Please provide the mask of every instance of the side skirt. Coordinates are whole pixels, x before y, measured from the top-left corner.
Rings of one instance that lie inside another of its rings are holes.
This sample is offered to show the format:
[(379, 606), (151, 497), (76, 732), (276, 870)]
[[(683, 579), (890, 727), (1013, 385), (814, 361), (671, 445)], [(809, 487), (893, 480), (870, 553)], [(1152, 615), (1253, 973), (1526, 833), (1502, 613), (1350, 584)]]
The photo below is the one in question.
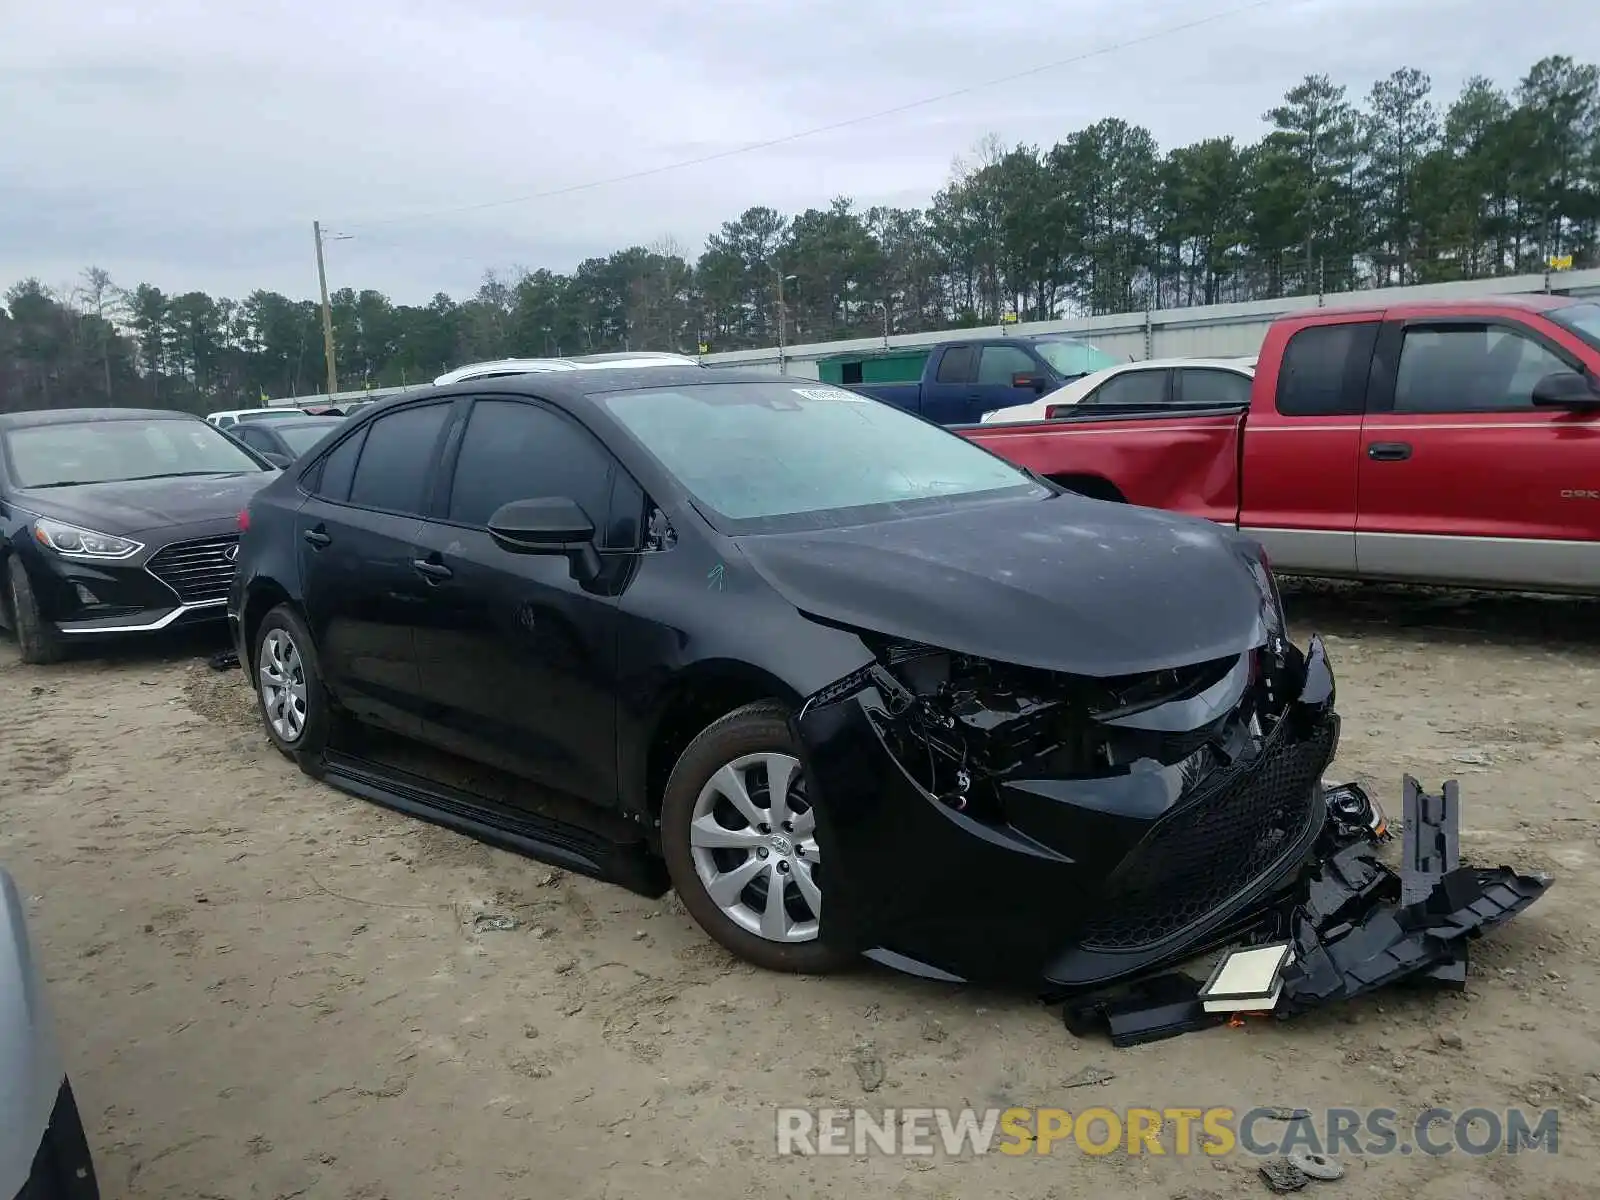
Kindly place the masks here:
[(388, 765), (330, 749), (316, 759), (301, 763), (307, 773), (348, 794), (452, 830), (481, 841), (578, 874), (613, 883), (645, 897), (658, 898), (671, 888), (664, 865), (642, 841), (616, 841), (579, 826), (529, 812), (512, 813), (477, 796)]

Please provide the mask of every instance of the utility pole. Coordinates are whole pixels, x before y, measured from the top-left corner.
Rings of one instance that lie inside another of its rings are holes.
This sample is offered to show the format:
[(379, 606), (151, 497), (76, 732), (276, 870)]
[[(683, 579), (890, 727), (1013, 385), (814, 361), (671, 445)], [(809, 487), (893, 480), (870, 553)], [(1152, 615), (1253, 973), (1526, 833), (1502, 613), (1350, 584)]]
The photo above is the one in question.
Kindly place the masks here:
[(786, 309), (784, 297), (784, 283), (798, 279), (795, 274), (785, 275), (780, 268), (774, 267), (774, 272), (777, 277), (778, 339), (778, 363), (781, 374), (787, 374), (786, 359)]
[(313, 221), (318, 276), (321, 298), (321, 312), (327, 375), (327, 389), (330, 400), (338, 390), (332, 322), (324, 259), (322, 230), (319, 221)]
[(786, 361), (785, 357), (786, 339), (786, 313), (784, 299), (784, 276), (780, 273), (778, 277), (777, 290), (778, 324), (778, 354), (780, 374), (786, 374)]

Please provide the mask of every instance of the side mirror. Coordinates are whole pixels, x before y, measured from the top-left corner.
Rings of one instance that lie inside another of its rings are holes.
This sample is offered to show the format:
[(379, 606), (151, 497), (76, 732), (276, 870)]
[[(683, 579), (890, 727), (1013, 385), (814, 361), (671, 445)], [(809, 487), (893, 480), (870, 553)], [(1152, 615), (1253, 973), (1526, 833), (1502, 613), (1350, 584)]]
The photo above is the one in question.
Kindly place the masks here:
[(1014, 388), (1028, 388), (1039, 394), (1043, 394), (1047, 387), (1048, 380), (1042, 375), (1031, 373), (1018, 373), (1013, 375), (1012, 384)]
[(487, 529), (496, 544), (509, 553), (563, 555), (571, 561), (574, 578), (592, 578), (600, 573), (601, 565), (594, 543), (595, 529), (592, 521), (577, 502), (567, 497), (545, 497), (509, 502), (491, 514)]
[(1588, 376), (1575, 371), (1558, 371), (1541, 378), (1532, 389), (1532, 400), (1535, 406), (1575, 409), (1600, 408), (1600, 392)]

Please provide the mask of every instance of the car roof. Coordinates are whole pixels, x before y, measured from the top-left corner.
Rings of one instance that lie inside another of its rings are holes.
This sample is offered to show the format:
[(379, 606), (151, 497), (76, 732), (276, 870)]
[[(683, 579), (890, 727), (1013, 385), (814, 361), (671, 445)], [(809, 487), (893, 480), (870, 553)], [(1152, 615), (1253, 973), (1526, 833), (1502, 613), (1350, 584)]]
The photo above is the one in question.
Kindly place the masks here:
[(0, 413), (0, 429), (10, 429), (106, 421), (126, 421), (168, 419), (201, 420), (195, 414), (173, 410), (120, 408), (68, 408)]
[(663, 365), (672, 365), (704, 370), (694, 359), (659, 352), (617, 352), (611, 354), (564, 358), (512, 358), (468, 364), (438, 376), (433, 382), (440, 386), (463, 381), (514, 375), (619, 369), (638, 370)]
[(346, 417), (335, 414), (306, 414), (293, 419), (288, 419), (272, 422), (272, 428), (276, 429), (341, 424), (345, 421)]
[(1583, 297), (1541, 293), (1516, 293), (1471, 299), (1401, 302), (1381, 307), (1386, 316), (1395, 317), (1448, 315), (1458, 311), (1506, 309), (1529, 311), (1547, 311), (1585, 302)]
[(1096, 374), (1128, 371), (1135, 369), (1206, 368), (1220, 368), (1237, 370), (1254, 366), (1255, 358), (1246, 356), (1227, 357), (1181, 357), (1161, 359), (1140, 360), (1130, 363), (1116, 364), (1099, 370)]
[(697, 362), (688, 356), (671, 352), (658, 352), (650, 351), (632, 352), (624, 351), (572, 356), (568, 361), (589, 364), (662, 362), (666, 363), (689, 364)]
[[(697, 364), (652, 363), (598, 364), (582, 369), (549, 371), (460, 381), (423, 387), (388, 399), (395, 404), (408, 404), (424, 398), (464, 395), (532, 395), (571, 407), (581, 406), (606, 393), (676, 386), (743, 383), (788, 383), (796, 387), (849, 391), (814, 379), (778, 375), (770, 371), (725, 369), (710, 370)], [(368, 419), (365, 411), (357, 419)]]

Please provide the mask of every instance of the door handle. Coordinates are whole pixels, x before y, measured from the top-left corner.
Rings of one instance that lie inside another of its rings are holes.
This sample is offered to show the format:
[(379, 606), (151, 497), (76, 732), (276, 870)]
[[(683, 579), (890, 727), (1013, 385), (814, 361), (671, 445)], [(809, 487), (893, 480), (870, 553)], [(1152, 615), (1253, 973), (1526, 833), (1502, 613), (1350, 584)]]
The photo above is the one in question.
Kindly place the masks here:
[(307, 530), (303, 534), (304, 540), (316, 549), (321, 549), (331, 544), (332, 538), (321, 526)]
[(1401, 461), (1409, 459), (1412, 453), (1412, 444), (1401, 442), (1373, 442), (1368, 445), (1367, 451), (1369, 458), (1378, 461)]
[(439, 582), (453, 578), (453, 571), (441, 562), (437, 562), (426, 559), (413, 559), (412, 564), (416, 571), (431, 582)]

